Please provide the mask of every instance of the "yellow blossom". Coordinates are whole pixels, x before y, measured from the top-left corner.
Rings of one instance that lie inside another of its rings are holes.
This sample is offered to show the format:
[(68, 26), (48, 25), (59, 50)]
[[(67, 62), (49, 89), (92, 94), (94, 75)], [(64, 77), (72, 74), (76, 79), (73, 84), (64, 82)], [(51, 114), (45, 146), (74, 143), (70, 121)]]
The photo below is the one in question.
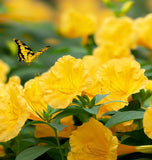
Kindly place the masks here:
[(82, 60), (84, 64), (85, 68), (86, 67), (90, 74), (93, 79), (93, 81), (92, 85), (85, 90), (84, 93), (87, 93), (88, 96), (92, 97), (96, 95), (96, 94), (100, 94), (101, 92), (101, 85), (99, 81), (97, 80), (96, 75), (96, 71), (97, 73), (99, 66), (100, 68), (102, 64), (100, 59), (99, 58), (92, 55), (88, 55), (90, 56), (84, 56)]
[(52, 17), (52, 13), (51, 8), (46, 6), (43, 2), (40, 2), (32, 0), (5, 0), (3, 5), (7, 8), (8, 12), (3, 14), (1, 14), (1, 19), (9, 20), (26, 21), (33, 21), (37, 22), (42, 21), (50, 21)]
[(105, 63), (109, 61), (109, 60), (116, 59), (124, 58), (124, 57), (133, 59), (134, 58), (131, 54), (129, 49), (127, 47), (121, 46), (116, 46), (112, 43), (103, 43), (103, 45), (101, 46), (99, 46), (93, 50), (93, 55), (85, 56), (83, 58), (83, 62), (86, 67), (89, 71), (92, 76), (96, 78), (96, 73), (98, 69), (99, 68)]
[(81, 59), (76, 59), (73, 57), (69, 55), (65, 56), (64, 56), (57, 61), (53, 67), (47, 72), (43, 74), (40, 78), (40, 86), (44, 94), (44, 98), (45, 100), (51, 107), (56, 108), (64, 108), (68, 106), (72, 102), (73, 98), (77, 95), (81, 95), (83, 91), (87, 88), (91, 86), (92, 82), (92, 79), (88, 72), (84, 66)]
[(59, 10), (58, 17), (57, 26), (59, 33), (60, 33), (64, 36), (71, 38), (83, 37), (83, 43), (87, 43), (87, 39), (88, 35), (90, 35), (94, 33), (99, 24), (103, 22), (105, 18), (112, 15), (111, 12), (104, 9), (102, 11), (100, 1), (96, 0), (82, 0), (84, 1), (79, 0), (75, 1), (76, 0), (59, 0), (58, 2)]
[[(59, 137), (65, 138), (69, 138), (69, 135), (70, 137), (72, 131), (76, 129), (76, 126), (74, 126), (74, 122), (73, 121), (72, 116), (69, 116), (61, 119), (61, 124), (68, 126), (64, 128), (62, 132), (57, 131), (58, 138)], [(48, 125), (42, 124), (37, 124), (36, 127), (35, 132), (35, 136), (36, 138), (49, 137), (55, 137), (55, 133), (54, 133), (53, 129), (51, 129)]]
[(146, 17), (142, 18), (138, 18), (135, 20), (135, 24), (136, 30), (138, 34), (138, 43), (143, 46), (148, 47), (146, 48), (152, 49), (152, 39), (151, 35), (152, 31), (152, 14), (148, 14)]
[(127, 17), (116, 18), (114, 17), (110, 17), (106, 19), (102, 25), (97, 31), (95, 34), (95, 42), (99, 45), (101, 45), (106, 42), (110, 43), (114, 43), (114, 45), (118, 46), (122, 46), (130, 48), (135, 48), (137, 44), (137, 34), (134, 26), (133, 23), (132, 19), (131, 19)]
[(102, 46), (100, 46), (94, 49), (93, 54), (96, 57), (100, 60), (100, 64), (103, 64), (112, 59), (118, 59), (126, 57), (127, 58), (133, 58), (133, 57), (130, 52), (129, 48), (128, 48), (124, 46), (117, 46), (113, 43), (103, 43)]
[(1, 60), (0, 61), (0, 82), (4, 83), (6, 81), (7, 77), (6, 76), (9, 71), (9, 66)]
[(61, 28), (58, 28), (59, 32), (64, 36), (71, 38), (75, 38), (81, 36), (87, 36), (94, 33), (96, 26), (96, 17), (92, 15), (87, 15), (80, 13), (79, 12), (75, 10), (70, 9), (68, 10), (62, 14), (61, 15), (62, 17), (59, 26)]
[(77, 130), (73, 131), (71, 137), (70, 135), (70, 140), (71, 152), (69, 152), (67, 160), (71, 160), (115, 160), (117, 159), (117, 153), (118, 141), (116, 137), (112, 135), (111, 131), (103, 125), (103, 124), (92, 118), (90, 118), (89, 122), (85, 123), (81, 126), (78, 127)]
[(124, 122), (116, 125), (110, 128), (110, 129), (113, 133), (118, 132), (130, 132), (136, 129), (137, 127), (137, 125), (135, 124), (133, 124), (133, 120), (125, 122)]
[[(104, 64), (99, 69), (97, 73), (97, 77), (101, 83), (102, 85), (102, 93), (109, 93), (109, 95), (105, 98), (103, 99), (104, 103), (106, 101), (110, 101), (119, 100), (127, 102), (128, 100), (128, 98), (131, 94), (139, 92), (140, 89), (145, 88), (145, 87), (147, 83), (148, 82), (147, 77), (144, 76), (144, 69), (140, 69), (140, 64), (134, 60), (129, 58), (123, 58), (121, 59), (115, 59), (111, 60)], [(127, 105), (125, 103), (115, 102), (101, 107), (99, 113), (100, 115), (100, 112), (104, 112), (113, 110), (117, 110), (121, 108), (125, 105)]]
[(144, 131), (147, 136), (152, 139), (152, 106), (150, 107), (145, 111), (143, 121), (143, 125)]
[(30, 117), (31, 119), (38, 120), (37, 118), (39, 118), (37, 114), (38, 112), (41, 116), (41, 112), (42, 112), (47, 109), (47, 104), (44, 100), (43, 97), (43, 93), (40, 87), (39, 82), (39, 77), (34, 77), (36, 78), (32, 79), (25, 83), (24, 90), (24, 96), (29, 106), (28, 109), (31, 114)]
[(102, 60), (95, 56), (91, 55), (86, 55), (88, 56), (84, 56), (82, 60), (85, 66), (93, 78), (96, 78), (96, 73), (99, 67), (101, 67), (102, 63), (103, 65)]
[(18, 135), (19, 132), (27, 119), (29, 115), (28, 111), (27, 110), (27, 104), (24, 98), (23, 97), (23, 90), (22, 86), (18, 84), (19, 80), (19, 78), (15, 77), (16, 78), (11, 78), (8, 84), (0, 84), (0, 125), (0, 140), (1, 142), (5, 142), (13, 138)]
[(148, 82), (145, 88), (146, 89), (150, 91), (152, 91), (152, 80), (148, 80)]
[[(47, 104), (44, 100), (43, 95), (44, 94), (41, 89), (39, 83), (39, 81), (40, 77), (35, 77), (35, 78), (30, 80), (27, 82), (26, 83), (24, 89), (24, 96), (28, 104), (28, 110), (30, 113), (30, 119), (35, 120), (43, 121), (38, 115), (38, 114), (42, 116), (41, 112), (43, 112), (43, 110), (47, 111)], [(36, 138), (45, 137), (55, 137), (54, 130), (52, 129), (48, 126), (44, 124), (37, 124), (36, 127), (35, 132), (35, 136)], [(58, 136), (61, 137), (69, 137), (71, 131), (75, 129), (75, 127), (73, 123), (72, 116), (61, 119), (61, 123), (68, 126), (65, 128), (64, 128), (62, 132), (58, 132)]]
[(103, 45), (98, 47), (94, 49), (93, 54), (94, 55), (84, 56), (83, 58), (83, 62), (86, 67), (91, 75), (93, 79), (93, 83), (91, 87), (89, 87), (86, 91), (88, 94), (93, 96), (97, 94), (101, 94), (102, 93), (101, 90), (102, 87), (99, 81), (98, 79), (97, 81), (96, 75), (98, 71), (99, 68), (103, 66), (102, 65), (112, 59), (119, 59), (124, 57), (134, 59), (134, 58), (131, 54), (129, 49), (126, 47), (120, 46), (116, 46), (112, 43), (104, 43)]

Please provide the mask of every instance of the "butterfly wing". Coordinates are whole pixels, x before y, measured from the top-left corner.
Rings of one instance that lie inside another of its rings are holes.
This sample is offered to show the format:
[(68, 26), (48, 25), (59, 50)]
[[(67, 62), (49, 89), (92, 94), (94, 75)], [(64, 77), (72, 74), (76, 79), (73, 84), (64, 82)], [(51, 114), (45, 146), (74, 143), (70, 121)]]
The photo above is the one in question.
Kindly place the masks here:
[(25, 62), (29, 63), (32, 61), (28, 61), (30, 60), (28, 59), (34, 55), (34, 53), (26, 44), (21, 41), (17, 39), (13, 39), (17, 45), (18, 47), (18, 55), (19, 61), (25, 61)]
[(36, 52), (32, 58), (32, 62), (34, 60), (42, 54), (42, 53), (50, 48), (50, 46), (45, 46), (47, 47), (42, 48), (40, 51)]
[(14, 39), (14, 40), (16, 43), (18, 47), (18, 55), (19, 61), (24, 61), (28, 64), (29, 64), (33, 61), (45, 51), (49, 48), (51, 47), (49, 46), (45, 46), (47, 47), (43, 48), (39, 51), (35, 53), (24, 43), (21, 41), (17, 39)]

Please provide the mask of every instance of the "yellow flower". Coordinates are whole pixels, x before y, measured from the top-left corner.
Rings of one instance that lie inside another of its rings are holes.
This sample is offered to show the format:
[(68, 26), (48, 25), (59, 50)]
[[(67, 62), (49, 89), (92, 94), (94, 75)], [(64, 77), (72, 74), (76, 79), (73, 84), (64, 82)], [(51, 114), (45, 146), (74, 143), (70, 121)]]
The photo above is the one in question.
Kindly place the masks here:
[(125, 122), (124, 122), (120, 124), (118, 124), (110, 128), (110, 129), (113, 133), (118, 132), (130, 132), (134, 130), (136, 130), (137, 126), (136, 124), (133, 124), (133, 120)]
[(103, 125), (103, 124), (92, 118), (90, 118), (89, 122), (85, 123), (81, 126), (78, 127), (77, 130), (73, 131), (71, 137), (70, 135), (70, 140), (71, 152), (69, 152), (67, 160), (116, 160), (117, 156), (117, 153), (118, 141), (116, 137), (112, 135), (111, 131)]
[(23, 90), (22, 86), (18, 84), (19, 80), (19, 78), (15, 77), (14, 77), (9, 80), (8, 84), (0, 84), (0, 125), (0, 142), (5, 142), (13, 138), (18, 135), (19, 132), (27, 119), (29, 115), (28, 111), (27, 110), (27, 104), (24, 98), (23, 97)]
[(112, 43), (104, 43), (103, 45), (98, 47), (94, 49), (93, 54), (94, 55), (84, 56), (83, 58), (83, 62), (86, 67), (91, 75), (93, 79), (93, 85), (86, 90), (84, 91), (88, 93), (88, 94), (93, 96), (97, 94), (101, 94), (102, 93), (101, 90), (102, 87), (99, 81), (96, 76), (99, 68), (103, 66), (102, 65), (112, 59), (119, 59), (124, 57), (134, 59), (134, 58), (131, 54), (129, 49), (125, 47), (121, 46), (116, 46)]
[(147, 136), (152, 139), (152, 106), (150, 107), (145, 111), (143, 121), (143, 125), (144, 131)]
[(1, 60), (0, 61), (0, 82), (4, 83), (6, 81), (7, 77), (6, 76), (9, 71), (9, 66)]
[(92, 79), (88, 72), (85, 68), (83, 63), (81, 59), (76, 59), (69, 55), (68, 56), (64, 56), (57, 61), (53, 67), (47, 72), (43, 74), (40, 78), (40, 86), (44, 94), (44, 98), (45, 100), (51, 107), (56, 108), (64, 108), (68, 106), (72, 102), (73, 98), (77, 95), (81, 95), (83, 91), (87, 88), (91, 86), (92, 82)]
[(101, 67), (102, 63), (103, 64), (101, 59), (98, 58), (98, 57), (91, 55), (87, 55), (89, 56), (84, 56), (82, 60), (85, 66), (93, 78), (96, 78), (96, 73), (99, 67)]
[(103, 24), (97, 31), (95, 35), (95, 42), (99, 45), (101, 45), (106, 42), (110, 43), (114, 43), (114, 45), (119, 46), (123, 46), (129, 48), (135, 48), (137, 43), (137, 39), (138, 39), (137, 35), (135, 31), (136, 31), (134, 26), (133, 23), (132, 19), (131, 19), (127, 17), (116, 18), (114, 17), (110, 17), (106, 19)]
[(103, 45), (98, 47), (94, 49), (93, 54), (98, 59), (100, 60), (100, 64), (103, 64), (112, 59), (118, 59), (126, 57), (127, 58), (132, 58), (133, 60), (133, 57), (130, 52), (129, 48), (122, 46), (117, 46), (113, 43), (103, 43)]
[(76, 38), (82, 36), (87, 36), (94, 33), (96, 26), (96, 17), (93, 15), (82, 14), (82, 13), (77, 11), (73, 9), (70, 9), (61, 14), (62, 17), (61, 18), (58, 30), (64, 36), (71, 38)]
[(152, 80), (148, 80), (148, 82), (145, 88), (146, 89), (150, 91), (152, 91)]
[[(44, 93), (42, 91), (40, 87), (39, 82), (40, 77), (35, 77), (35, 78), (30, 80), (27, 82), (26, 83), (24, 89), (24, 96), (28, 104), (28, 111), (30, 112), (30, 116), (29, 118), (33, 120), (38, 120), (43, 121), (38, 115), (38, 114), (42, 116), (41, 112), (43, 112), (43, 110), (47, 111), (47, 103), (44, 101), (43, 96)], [(52, 129), (48, 126), (44, 124), (37, 124), (36, 127), (35, 132), (35, 136), (36, 138), (45, 137), (54, 137), (55, 135), (53, 129)], [(75, 127), (73, 123), (72, 117), (71, 116), (61, 119), (61, 123), (65, 125), (67, 125), (67, 127), (63, 129), (62, 133), (58, 132), (58, 136), (61, 137), (66, 137), (66, 138), (70, 136), (71, 131), (75, 129)]]
[(41, 77), (34, 77), (36, 78), (32, 79), (25, 83), (24, 90), (24, 96), (29, 106), (28, 109), (31, 114), (29, 119), (38, 120), (39, 116), (38, 118), (37, 112), (38, 114), (39, 112), (40, 116), (42, 111), (47, 109), (47, 104), (44, 100), (43, 97), (43, 93), (40, 87), (39, 82), (39, 78)]
[(71, 38), (83, 37), (83, 42), (84, 44), (87, 43), (87, 39), (88, 35), (90, 35), (94, 33), (98, 26), (100, 24), (104, 21), (105, 17), (108, 17), (112, 15), (111, 12), (104, 9), (102, 11), (100, 1), (96, 0), (82, 0), (84, 1), (79, 0), (75, 1), (76, 0), (59, 0), (58, 6), (59, 8), (58, 18), (57, 25), (59, 33), (60, 33), (64, 36)]
[(133, 59), (134, 58), (131, 54), (129, 49), (127, 47), (121, 46), (116, 46), (112, 43), (103, 43), (103, 45), (101, 46), (99, 46), (93, 50), (93, 55), (88, 56), (84, 56), (83, 58), (83, 62), (86, 67), (89, 71), (92, 76), (95, 77), (96, 77), (96, 73), (98, 69), (99, 68), (105, 63), (109, 61), (109, 60), (116, 59), (124, 58), (124, 57)]
[(50, 21), (52, 17), (52, 13), (51, 8), (47, 7), (44, 3), (32, 0), (5, 0), (3, 5), (7, 8), (8, 12), (9, 13), (2, 14), (2, 18), (8, 20), (26, 21), (33, 21), (37, 22), (42, 21)]
[[(140, 69), (140, 64), (134, 60), (133, 60), (129, 58), (124, 58), (120, 59), (115, 59), (111, 60), (104, 64), (99, 69), (97, 73), (97, 77), (100, 82), (101, 82), (102, 86), (102, 92), (103, 94), (108, 93), (110, 94), (105, 98), (103, 99), (104, 103), (106, 101), (110, 101), (119, 100), (127, 102), (128, 100), (128, 98), (131, 94), (139, 92), (140, 89), (145, 88), (146, 85), (148, 81), (146, 77), (144, 75), (144, 69)], [(117, 110), (121, 108), (125, 105), (127, 105), (125, 103), (115, 102), (116, 103), (111, 103), (103, 107), (103, 105), (100, 109), (99, 113), (102, 112), (114, 110)]]
[(147, 47), (150, 49), (152, 49), (152, 39), (151, 35), (152, 31), (152, 14), (148, 14), (146, 17), (142, 18), (137, 18), (135, 21), (135, 26), (139, 37), (138, 42), (140, 45)]
[[(59, 137), (64, 138), (69, 138), (69, 135), (70, 137), (72, 131), (76, 129), (76, 126), (74, 126), (74, 122), (73, 121), (72, 116), (67, 116), (69, 117), (66, 117), (62, 119), (61, 120), (61, 124), (63, 124), (67, 126), (67, 127), (64, 128), (62, 132), (57, 131), (58, 138)], [(37, 124), (36, 127), (35, 132), (35, 136), (36, 138), (49, 137), (55, 137), (55, 133), (54, 133), (53, 129), (51, 129), (48, 125), (42, 124)]]

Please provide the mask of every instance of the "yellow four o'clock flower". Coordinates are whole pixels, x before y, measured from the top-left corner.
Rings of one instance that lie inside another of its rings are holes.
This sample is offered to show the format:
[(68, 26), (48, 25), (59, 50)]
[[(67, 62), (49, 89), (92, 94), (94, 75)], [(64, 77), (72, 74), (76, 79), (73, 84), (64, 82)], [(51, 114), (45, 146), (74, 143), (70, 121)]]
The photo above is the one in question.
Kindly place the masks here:
[(119, 45), (121, 46), (114, 45), (116, 44), (114, 43), (110, 43), (106, 42), (104, 43), (100, 46), (99, 46), (93, 50), (93, 56), (94, 56), (100, 60), (100, 64), (103, 64), (112, 59), (118, 59), (126, 57), (127, 58), (132, 58), (132, 59), (134, 58), (133, 55), (131, 55), (130, 49), (127, 47)]
[(138, 42), (140, 45), (147, 47), (150, 49), (152, 49), (152, 39), (151, 35), (152, 31), (152, 14), (148, 14), (146, 17), (142, 18), (137, 18), (134, 23), (135, 23), (136, 30), (137, 32), (139, 37)]
[[(134, 60), (129, 58), (124, 58), (120, 59), (114, 59), (104, 64), (100, 68), (97, 73), (97, 79), (101, 82), (102, 88), (102, 92), (103, 94), (108, 93), (110, 94), (101, 101), (103, 102), (108, 101), (119, 100), (123, 101), (128, 102), (128, 98), (131, 94), (139, 92), (140, 89), (145, 88), (145, 87), (148, 82), (147, 78), (144, 75), (144, 69), (140, 69), (140, 64)], [(125, 105), (127, 105), (125, 103), (115, 102), (116, 103), (111, 103), (107, 105), (101, 107), (99, 111), (99, 115), (100, 115), (104, 112), (113, 110), (117, 110), (121, 108)]]
[(148, 82), (145, 88), (147, 90), (151, 91), (152, 93), (152, 80), (148, 80)]
[(137, 126), (137, 125), (133, 123), (133, 120), (125, 122), (124, 122), (116, 125), (110, 128), (110, 129), (113, 133), (118, 132), (130, 132), (134, 130), (136, 130)]
[(143, 121), (143, 125), (144, 131), (147, 136), (152, 139), (152, 98), (151, 100), (150, 107), (146, 109), (145, 113), (144, 114)]
[(32, 79), (25, 83), (24, 90), (24, 96), (26, 100), (27, 101), (29, 106), (28, 109), (30, 113), (30, 118), (34, 120), (40, 119), (39, 118), (38, 116), (37, 113), (41, 115), (41, 113), (43, 110), (47, 110), (47, 104), (44, 100), (43, 97), (43, 93), (40, 87), (39, 82), (39, 77), (34, 77), (36, 78)]
[(72, 9), (68, 9), (67, 11), (60, 15), (62, 16), (60, 22), (59, 27), (58, 29), (60, 33), (64, 36), (71, 38), (76, 38), (80, 36), (84, 37), (94, 33), (95, 31), (96, 25), (96, 21), (97, 21), (95, 16), (93, 15), (86, 14), (82, 14), (82, 13), (77, 11), (77, 10)]
[[(42, 114), (43, 110), (47, 111), (47, 104), (44, 100), (43, 95), (44, 97), (44, 94), (41, 89), (39, 83), (39, 81), (40, 77), (35, 77), (35, 78), (30, 80), (27, 82), (26, 83), (24, 87), (24, 96), (28, 104), (28, 111), (30, 112), (30, 116), (29, 118), (33, 120), (39, 120), (43, 121), (38, 115), (38, 114), (42, 116)], [(74, 123), (71, 116), (68, 117), (64, 117), (66, 118), (61, 119), (61, 123), (65, 125), (67, 125), (67, 127), (65, 127), (61, 133), (58, 130), (57, 133), (60, 138), (61, 137), (70, 137), (68, 136), (72, 133), (70, 132), (76, 128), (73, 123)], [(42, 137), (50, 137), (55, 136), (54, 133), (53, 129), (52, 129), (48, 126), (44, 124), (36, 124), (35, 135), (35, 137), (39, 138)]]
[(136, 32), (135, 28), (133, 24), (133, 20), (128, 17), (114, 18), (116, 17), (110, 17), (106, 19), (103, 24), (97, 31), (95, 34), (95, 42), (99, 45), (101, 45), (106, 42), (115, 43), (113, 44), (119, 47), (119, 46), (123, 46), (129, 48), (135, 48), (137, 45), (138, 34)]
[(96, 0), (76, 0), (78, 1), (72, 0), (60, 0), (58, 4), (59, 10), (58, 16), (57, 25), (58, 30), (62, 35), (67, 37), (72, 38), (82, 37), (84, 45), (85, 44), (87, 43), (87, 39), (89, 35), (94, 34), (100, 23), (101, 25), (105, 18), (110, 16), (113, 15), (111, 12), (101, 8), (101, 4), (100, 1)]
[(94, 160), (92, 159), (99, 160), (116, 160), (117, 158), (117, 153), (118, 141), (116, 137), (112, 135), (112, 132), (101, 123), (96, 120), (92, 118), (90, 118), (89, 122), (87, 122), (80, 126), (74, 131), (73, 131), (71, 136), (70, 137), (70, 142), (71, 150), (68, 155), (68, 160)]
[(9, 80), (8, 84), (0, 84), (0, 125), (0, 142), (5, 142), (17, 136), (20, 131), (22, 126), (23, 126), (29, 115), (28, 111), (27, 110), (27, 104), (24, 98), (23, 97), (23, 89), (21, 85), (20, 84), (19, 85), (20, 81), (19, 77), (13, 77)]
[(1, 60), (0, 61), (0, 82), (4, 83), (6, 81), (7, 77), (6, 76), (9, 71), (9, 66)]
[[(1, 14), (1, 18), (5, 20), (5, 21), (9, 20), (26, 21), (33, 21), (37, 22), (42, 21), (50, 21), (52, 17), (52, 13), (51, 8), (46, 6), (44, 3), (32, 0), (13, 0), (5, 0), (3, 3), (3, 4), (6, 8), (8, 12)], [(32, 7), (33, 6), (35, 7)]]
[(64, 108), (71, 104), (74, 97), (75, 99), (76, 95), (81, 95), (84, 90), (89, 87), (92, 83), (92, 79), (88, 71), (84, 66), (81, 59), (75, 59), (74, 57), (67, 55), (69, 56), (64, 56), (57, 61), (53, 67), (51, 67), (49, 71), (43, 74), (40, 78), (39, 83), (40, 81), (40, 86), (44, 94), (44, 98), (45, 100), (51, 107), (56, 108)]
[(129, 48), (122, 46), (117, 46), (113, 43), (103, 43), (103, 45), (98, 47), (94, 49), (93, 54), (94, 55), (84, 56), (83, 59), (82, 58), (84, 64), (89, 71), (93, 79), (93, 83), (91, 87), (87, 88), (88, 89), (84, 91), (91, 96), (91, 95), (93, 96), (97, 94), (102, 94), (101, 89), (102, 87), (99, 80), (97, 78), (97, 73), (99, 68), (103, 66), (102, 65), (110, 60), (115, 59), (120, 59), (125, 57), (128, 58), (134, 59), (134, 58), (131, 54)]

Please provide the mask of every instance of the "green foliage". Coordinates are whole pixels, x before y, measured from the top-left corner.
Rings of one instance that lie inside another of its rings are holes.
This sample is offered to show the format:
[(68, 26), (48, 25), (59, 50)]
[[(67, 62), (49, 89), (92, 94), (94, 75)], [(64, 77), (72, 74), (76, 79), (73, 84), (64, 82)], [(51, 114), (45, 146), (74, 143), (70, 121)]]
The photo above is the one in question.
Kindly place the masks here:
[[(0, 58), (10, 66), (10, 71), (8, 78), (15, 75), (20, 76), (23, 84), (37, 75), (47, 71), (61, 56), (69, 54), (77, 58), (81, 58), (86, 55), (92, 55), (93, 50), (96, 46), (93, 35), (89, 36), (87, 44), (83, 45), (81, 38), (70, 39), (63, 37), (56, 32), (56, 29), (53, 24), (45, 22), (43, 23), (25, 23), (12, 22), (8, 23), (0, 23)], [(0, 159), (5, 160), (11, 160), (16, 158), (16, 160), (33, 160), (40, 156), (44, 157), (44, 152), (48, 159), (61, 160), (61, 151), (65, 160), (70, 149), (70, 148), (68, 139), (54, 137), (40, 138), (35, 138), (34, 133), (36, 124), (44, 124), (49, 126), (56, 132), (57, 130), (61, 132), (66, 126), (60, 123), (62, 118), (72, 115), (75, 125), (78, 126), (88, 121), (91, 116), (95, 118), (98, 112), (99, 108), (108, 103), (100, 104), (100, 100), (109, 95), (105, 94), (103, 95), (97, 95), (91, 99), (87, 95), (78, 96), (74, 99), (72, 104), (68, 107), (64, 109), (54, 109), (49, 106), (37, 115), (44, 121), (30, 121), (28, 120), (18, 136), (11, 140), (5, 143), (1, 143), (4, 147), (7, 155), (3, 158)], [(147, 137), (144, 132), (142, 123), (143, 115), (145, 111), (143, 108), (149, 107), (152, 93), (150, 91), (142, 90), (140, 92), (132, 95), (133, 100), (123, 108), (118, 111), (113, 111), (104, 113), (99, 121), (103, 123), (108, 127), (109, 127), (131, 120), (133, 120), (138, 126), (136, 131), (121, 133), (116, 133), (121, 143), (129, 145), (152, 145), (152, 140)], [(51, 44), (51, 48), (47, 52), (43, 54), (34, 62), (29, 67), (23, 62), (19, 62), (17, 56), (17, 50), (13, 41), (13, 38), (17, 38), (21, 40), (33, 49), (34, 52), (50, 44), (45, 40), (49, 38), (57, 40), (58, 44)], [(145, 75), (150, 79), (152, 79), (151, 51), (143, 47), (139, 47), (132, 51), (132, 53), (145, 71)], [(128, 14), (132, 17), (142, 16), (149, 12), (150, 8), (148, 10), (146, 3), (149, 1), (138, 0), (134, 0), (134, 4)], [(120, 0), (116, 3), (106, 0), (104, 0), (107, 7), (115, 12), (116, 16), (121, 16), (127, 13), (122, 13), (122, 7), (127, 0)], [(117, 160), (151, 160), (152, 155), (137, 153), (127, 155), (119, 156)], [(0, 13), (4, 13), (8, 12), (6, 8), (0, 3)], [(46, 146), (39, 145), (44, 142)], [(117, 103), (121, 101), (113, 101)], [(49, 0), (44, 0), (49, 3)], [(60, 140), (60, 146), (58, 143)]]
[(132, 95), (132, 97), (133, 99), (138, 101), (141, 105), (141, 106), (145, 107), (149, 107), (150, 105), (150, 101), (152, 93), (152, 92), (148, 91), (146, 91), (143, 89), (141, 90), (139, 91), (141, 92)]
[(105, 126), (110, 128), (111, 127), (117, 124), (125, 122), (130, 120), (141, 119), (143, 118), (144, 112), (142, 111), (128, 111), (122, 112), (118, 111), (117, 113), (112, 116), (112, 118), (110, 118), (108, 122), (107, 122)]
[(51, 147), (49, 146), (36, 146), (29, 148), (25, 150), (18, 155), (15, 160), (33, 160), (41, 155), (51, 149)]

